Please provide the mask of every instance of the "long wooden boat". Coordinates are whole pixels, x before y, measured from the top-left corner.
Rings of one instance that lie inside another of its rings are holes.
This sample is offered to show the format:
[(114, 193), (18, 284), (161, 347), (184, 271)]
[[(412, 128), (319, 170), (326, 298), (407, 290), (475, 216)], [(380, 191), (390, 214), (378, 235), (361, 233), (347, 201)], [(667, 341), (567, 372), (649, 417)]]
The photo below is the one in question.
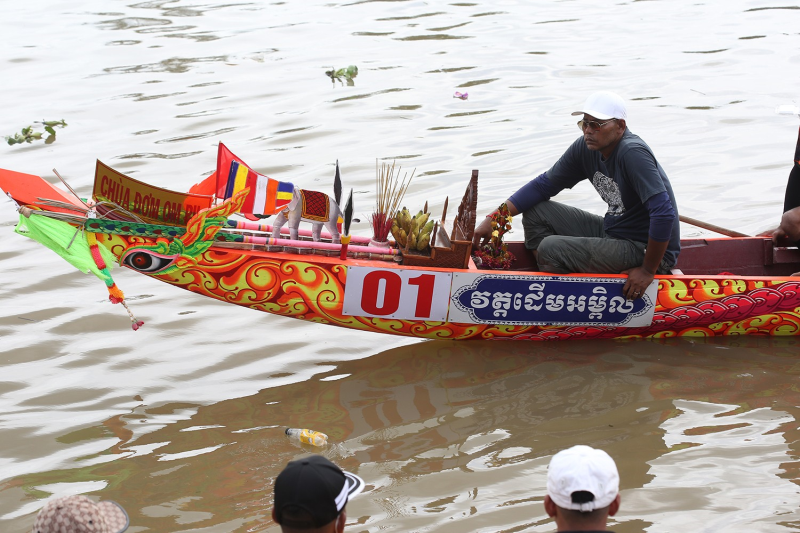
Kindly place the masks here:
[[(368, 245), (367, 238), (354, 237), (344, 255), (341, 244), (270, 237), (271, 227), (235, 217), (243, 200), (237, 196), (212, 206), (212, 198), (192, 197), (170, 215), (166, 199), (154, 210), (155, 220), (133, 220), (114, 216), (115, 209), (123, 205), (122, 186), (134, 198), (136, 183), (119, 181), (120, 190), (106, 191), (105, 200), (93, 207), (37, 176), (0, 169), (0, 185), (20, 208), (22, 226), (41, 217), (57, 220), (75, 230), (70, 244), (81, 240), (109, 251), (96, 257), (111, 257), (121, 265), (161, 281), (224, 302), (286, 317), (358, 330), (431, 339), (479, 339), (538, 340), (755, 335), (785, 336), (800, 335), (800, 277), (790, 276), (800, 270), (799, 249), (775, 247), (768, 237), (683, 239), (679, 263), (671, 275), (658, 276), (642, 298), (628, 302), (620, 292), (626, 276), (594, 274), (553, 275), (534, 271), (536, 261), (521, 243), (507, 243), (517, 258), (511, 270), (486, 270), (478, 268), (470, 255), (477, 197), (477, 171), (473, 175), (452, 224), (447, 224), (444, 212), (430, 250), (426, 254)], [(112, 302), (124, 301), (106, 278)], [(104, 175), (99, 162), (96, 186)], [(116, 204), (107, 198), (117, 194)]]

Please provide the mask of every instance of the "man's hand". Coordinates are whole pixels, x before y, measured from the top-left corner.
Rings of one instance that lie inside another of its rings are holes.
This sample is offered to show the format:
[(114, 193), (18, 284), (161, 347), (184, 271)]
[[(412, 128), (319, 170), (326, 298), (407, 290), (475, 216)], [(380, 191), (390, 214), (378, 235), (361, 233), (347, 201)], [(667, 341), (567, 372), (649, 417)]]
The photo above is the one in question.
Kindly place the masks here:
[(761, 237), (770, 237), (776, 246), (786, 246), (789, 241), (789, 239), (785, 231), (780, 227), (776, 228), (770, 229), (757, 234), (756, 236)]
[(649, 272), (643, 267), (637, 267), (621, 272), (628, 275), (628, 279), (623, 287), (622, 292), (624, 297), (629, 300), (633, 300), (641, 297), (654, 279), (654, 274)]
[[(473, 250), (477, 250), (481, 247), (489, 243), (492, 236), (492, 224), (491, 215), (484, 218), (475, 228), (473, 236)], [(508, 199), (505, 203), (510, 217), (516, 216), (519, 212), (514, 204)]]
[(778, 228), (772, 228), (767, 230), (766, 230), (759, 233), (755, 236), (762, 237), (772, 237), (775, 232), (776, 232)]
[(652, 281), (667, 248), (669, 243), (666, 241), (659, 241), (649, 238), (642, 266), (629, 269), (622, 272), (620, 272), (629, 276), (623, 288), (623, 296), (629, 300), (633, 300), (641, 297)]
[(485, 217), (482, 222), (475, 227), (473, 238), (473, 250), (478, 250), (482, 246), (488, 244), (491, 237), (492, 231), (491, 218)]
[(784, 228), (780, 227), (773, 231), (771, 235), (774, 245), (779, 246), (786, 246), (790, 245), (790, 241), (789, 237), (783, 229)]

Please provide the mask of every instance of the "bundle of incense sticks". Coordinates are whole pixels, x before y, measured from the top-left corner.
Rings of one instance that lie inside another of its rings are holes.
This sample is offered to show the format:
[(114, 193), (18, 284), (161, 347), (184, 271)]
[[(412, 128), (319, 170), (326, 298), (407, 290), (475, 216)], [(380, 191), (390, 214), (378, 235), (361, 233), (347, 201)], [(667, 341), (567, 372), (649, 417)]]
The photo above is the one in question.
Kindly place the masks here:
[(380, 170), (376, 159), (376, 186), (377, 194), (375, 211), (371, 214), (371, 221), (373, 228), (373, 237), (375, 241), (386, 242), (392, 226), (392, 216), (398, 211), (403, 198), (414, 176), (415, 168), (410, 177), (406, 173), (400, 178), (401, 166), (395, 175), (395, 162), (390, 166), (382, 162)]

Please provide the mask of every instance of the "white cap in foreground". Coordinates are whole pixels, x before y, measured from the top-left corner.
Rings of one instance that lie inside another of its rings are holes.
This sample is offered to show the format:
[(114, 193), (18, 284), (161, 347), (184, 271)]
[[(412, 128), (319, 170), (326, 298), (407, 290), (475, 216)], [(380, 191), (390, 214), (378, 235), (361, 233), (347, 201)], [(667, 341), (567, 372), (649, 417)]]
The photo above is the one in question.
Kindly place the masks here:
[[(605, 451), (592, 448), (585, 445), (578, 445), (554, 454), (548, 467), (547, 484), (547, 492), (555, 504), (562, 508), (587, 512), (609, 506), (619, 493), (619, 476), (615, 462)], [(577, 492), (585, 492), (590, 494), (572, 496)]]
[(627, 111), (625, 102), (622, 97), (613, 92), (601, 91), (592, 94), (587, 98), (583, 107), (581, 110), (573, 112), (572, 115), (579, 115), (586, 114), (600, 120), (620, 119), (627, 120)]

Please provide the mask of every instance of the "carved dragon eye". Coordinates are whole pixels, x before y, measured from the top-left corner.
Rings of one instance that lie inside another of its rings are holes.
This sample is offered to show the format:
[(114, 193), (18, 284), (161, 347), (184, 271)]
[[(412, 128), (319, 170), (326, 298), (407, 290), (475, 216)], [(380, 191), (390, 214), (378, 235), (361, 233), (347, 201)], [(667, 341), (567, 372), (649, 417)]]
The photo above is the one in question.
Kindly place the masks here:
[(122, 263), (133, 269), (143, 273), (157, 273), (165, 269), (173, 264), (175, 257), (163, 256), (156, 254), (139, 250), (128, 254), (123, 259)]

